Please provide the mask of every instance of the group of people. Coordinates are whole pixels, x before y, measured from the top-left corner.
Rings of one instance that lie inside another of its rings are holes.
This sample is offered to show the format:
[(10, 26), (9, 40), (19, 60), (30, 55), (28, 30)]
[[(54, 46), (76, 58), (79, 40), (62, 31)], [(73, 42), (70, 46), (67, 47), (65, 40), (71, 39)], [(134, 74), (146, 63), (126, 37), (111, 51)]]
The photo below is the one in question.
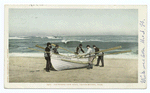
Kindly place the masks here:
[[(104, 60), (103, 56), (104, 58), (104, 53), (102, 52), (98, 52), (101, 50), (97, 47), (95, 46), (97, 45), (93, 45), (93, 48), (95, 51), (94, 55), (92, 55), (92, 51), (93, 52), (91, 47), (89, 46), (91, 45), (88, 45), (86, 46), (87, 50), (87, 52), (85, 53), (82, 47), (82, 44), (79, 44), (79, 46), (77, 46), (75, 53), (76, 54), (78, 55), (80, 52), (81, 51), (84, 53), (80, 55), (88, 55), (88, 64), (87, 69), (92, 69), (93, 67), (93, 61), (96, 56), (98, 56), (97, 63), (95, 66), (99, 66), (100, 60), (101, 60), (102, 65), (99, 67), (104, 67)], [(51, 43), (48, 42), (47, 44), (47, 48), (46, 46), (44, 56), (47, 62), (46, 61), (46, 66), (45, 70), (48, 72), (50, 72), (50, 69), (52, 69), (51, 58), (50, 54), (51, 48), (52, 48)], [(58, 54), (60, 53), (56, 50), (60, 47), (57, 45), (56, 44), (55, 48), (52, 49), (53, 53)]]
[(83, 53), (82, 55), (88, 55), (89, 56), (88, 60), (89, 64), (87, 68), (88, 69), (92, 69), (93, 67), (93, 61), (96, 56), (98, 56), (97, 63), (95, 66), (99, 66), (100, 60), (101, 60), (102, 65), (99, 67), (104, 67), (104, 53), (102, 52), (98, 52), (101, 50), (97, 47), (95, 46), (97, 45), (93, 45), (94, 51), (95, 49), (95, 53), (93, 56), (92, 53), (93, 52), (91, 47), (89, 46), (91, 45), (87, 45), (86, 48), (88, 49), (86, 53), (84, 51), (82, 48), (82, 44), (78, 44), (80, 45), (76, 48), (76, 50), (75, 54), (79, 54), (81, 50)]

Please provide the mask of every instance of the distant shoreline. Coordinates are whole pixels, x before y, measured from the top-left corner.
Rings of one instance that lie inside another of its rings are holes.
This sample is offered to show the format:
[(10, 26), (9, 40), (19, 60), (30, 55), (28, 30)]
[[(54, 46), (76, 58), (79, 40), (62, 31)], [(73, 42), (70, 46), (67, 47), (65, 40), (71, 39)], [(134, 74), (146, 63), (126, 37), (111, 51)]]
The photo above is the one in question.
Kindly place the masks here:
[[(39, 58), (37, 57), (42, 58), (44, 57), (44, 53), (9, 53), (9, 57), (30, 57)], [(104, 58), (107, 59), (138, 59), (138, 55), (123, 55), (119, 54), (121, 55), (104, 55)], [(62, 53), (60, 54), (67, 55), (67, 53), (66, 54)], [(68, 55), (72, 56), (70, 55), (74, 55), (72, 54), (68, 54)], [(53, 56), (53, 55), (52, 54), (52, 56)]]

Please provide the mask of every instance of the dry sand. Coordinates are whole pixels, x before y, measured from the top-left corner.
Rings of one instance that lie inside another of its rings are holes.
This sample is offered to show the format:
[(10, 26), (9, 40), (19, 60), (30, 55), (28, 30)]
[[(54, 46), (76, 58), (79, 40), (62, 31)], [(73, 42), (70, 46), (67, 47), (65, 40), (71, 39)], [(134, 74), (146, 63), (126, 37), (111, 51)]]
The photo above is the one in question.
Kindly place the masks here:
[[(54, 71), (46, 72), (44, 69), (46, 65), (46, 62), (44, 58), (42, 57), (10, 57), (9, 60), (9, 82), (12, 83), (22, 83), (20, 82), (27, 83), (69, 83), (137, 83), (138, 81), (138, 59), (106, 59), (105, 57), (105, 67), (100, 67), (94, 66), (94, 68), (89, 70), (85, 68), (80, 69), (76, 69), (59, 71)], [(94, 64), (96, 63), (95, 61)]]

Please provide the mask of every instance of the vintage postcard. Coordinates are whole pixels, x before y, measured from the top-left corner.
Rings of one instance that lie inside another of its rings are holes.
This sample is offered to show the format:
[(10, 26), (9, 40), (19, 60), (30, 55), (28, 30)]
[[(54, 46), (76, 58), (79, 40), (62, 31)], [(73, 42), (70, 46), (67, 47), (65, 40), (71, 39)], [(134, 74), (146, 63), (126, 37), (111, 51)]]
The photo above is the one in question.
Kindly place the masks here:
[(5, 5), (5, 73), (5, 88), (100, 88), (147, 88), (147, 5), (41, 5), (31, 4), (29, 5)]

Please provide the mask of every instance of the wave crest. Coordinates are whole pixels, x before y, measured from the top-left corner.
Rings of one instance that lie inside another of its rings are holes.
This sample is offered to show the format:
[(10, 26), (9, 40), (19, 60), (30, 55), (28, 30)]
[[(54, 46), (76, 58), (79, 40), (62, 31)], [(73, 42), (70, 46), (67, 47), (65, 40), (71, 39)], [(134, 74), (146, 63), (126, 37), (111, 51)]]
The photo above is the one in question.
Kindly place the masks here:
[(30, 38), (20, 37), (9, 37), (9, 39), (28, 39)]

